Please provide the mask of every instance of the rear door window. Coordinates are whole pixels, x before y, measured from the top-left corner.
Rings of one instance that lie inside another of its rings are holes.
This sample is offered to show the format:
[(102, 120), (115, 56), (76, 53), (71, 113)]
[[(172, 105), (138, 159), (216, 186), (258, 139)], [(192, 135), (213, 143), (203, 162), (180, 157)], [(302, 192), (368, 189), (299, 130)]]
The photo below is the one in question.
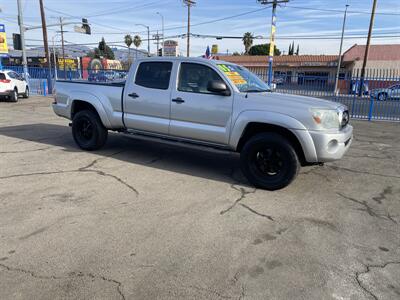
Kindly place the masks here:
[(172, 62), (144, 62), (139, 65), (135, 80), (135, 84), (141, 86), (148, 88), (158, 89), (162, 89), (164, 90), (168, 89), (171, 75), (172, 66)]

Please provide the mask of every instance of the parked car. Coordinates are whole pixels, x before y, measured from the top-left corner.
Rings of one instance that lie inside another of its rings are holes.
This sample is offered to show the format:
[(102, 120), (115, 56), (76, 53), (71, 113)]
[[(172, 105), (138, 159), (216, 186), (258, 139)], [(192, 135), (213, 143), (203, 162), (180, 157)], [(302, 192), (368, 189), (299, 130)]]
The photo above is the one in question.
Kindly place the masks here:
[[(351, 80), (349, 94), (356, 95), (358, 95), (360, 92), (361, 84), (360, 80), (356, 79), (358, 80)], [(367, 81), (365, 81), (363, 82), (362, 91), (362, 95), (368, 95), (369, 93), (369, 85)]]
[(383, 88), (375, 89), (371, 90), (370, 95), (371, 97), (380, 101), (391, 100), (400, 100), (400, 84), (396, 84), (387, 88)]
[(23, 96), (25, 98), (29, 98), (29, 87), (27, 82), (23, 75), (11, 70), (4, 70), (0, 72), (0, 96), (4, 97), (8, 97), (12, 102), (17, 102), (19, 96)]
[(273, 82), (277, 85), (281, 85), (285, 83), (285, 78), (282, 76), (278, 76), (274, 78)]
[(112, 71), (97, 71), (99, 72), (94, 72), (89, 74), (88, 79), (88, 81), (95, 82), (106, 82), (113, 81), (116, 77), (116, 73)]
[(199, 148), (217, 149), (228, 152), (239, 152), (242, 171), (251, 183), (258, 187), (270, 190), (280, 189), (291, 183), (297, 175), (301, 166), (339, 160), (351, 146), (353, 128), (349, 123), (349, 113), (345, 106), (335, 102), (295, 95), (288, 95), (272, 92), (269, 86), (258, 77), (243, 67), (232, 63), (196, 58), (173, 58), (161, 57), (137, 60), (131, 67), (126, 82), (114, 82), (106, 84), (86, 83), (75, 83), (71, 81), (57, 81), (55, 98), (53, 108), (56, 114), (72, 121), (72, 135), (77, 145), (83, 150), (97, 150), (105, 144), (109, 130), (133, 135), (138, 138)]

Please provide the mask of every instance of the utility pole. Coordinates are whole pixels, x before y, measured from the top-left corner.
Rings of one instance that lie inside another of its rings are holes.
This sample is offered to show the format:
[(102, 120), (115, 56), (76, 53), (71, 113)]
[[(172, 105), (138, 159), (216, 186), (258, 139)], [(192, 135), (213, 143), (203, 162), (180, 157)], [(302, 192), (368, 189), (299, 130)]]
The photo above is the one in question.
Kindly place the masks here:
[(159, 43), (160, 37), (158, 31), (158, 29), (155, 35), (153, 35), (153, 37), (156, 41), (156, 56), (158, 56), (159, 47)]
[(340, 70), (342, 58), (342, 50), (344, 35), (346, 20), (347, 14), (347, 10), (349, 6), (350, 5), (346, 4), (343, 21), (341, 39), (340, 46), (339, 50), (338, 63), (335, 81), (335, 85), (334, 90), (335, 95), (339, 94), (338, 93), (338, 83)]
[(47, 77), (48, 85), (48, 93), (51, 94), (52, 92), (52, 88), (51, 69), (51, 59), (49, 50), (48, 41), (47, 31), (45, 13), (44, 9), (43, 0), (39, 0), (40, 5), (40, 9), (42, 25), (43, 38), (45, 55), (47, 62), (48, 72), (49, 72)]
[(288, 0), (258, 0), (258, 2), (265, 5), (272, 4), (272, 13), (271, 28), (270, 43), (269, 56), (268, 77), (268, 85), (271, 85), (273, 74), (273, 60), (275, 45), (276, 20), (276, 8), (279, 3), (286, 3), (290, 1)]
[(62, 49), (62, 57), (63, 65), (64, 79), (66, 79), (66, 72), (65, 55), (64, 38), (63, 23), (63, 19), (64, 18), (60, 17), (60, 23), (61, 33)]
[(368, 34), (363, 63), (361, 72), (360, 81), (360, 85), (359, 96), (362, 96), (364, 84), (365, 70), (368, 58), (369, 51), (370, 45), (370, 41), (372, 33), (372, 31), (374, 23), (375, 12), (377, 3), (377, 0), (373, 0), (373, 4), (370, 21)]
[(161, 16), (162, 22), (162, 51), (161, 53), (163, 57), (164, 55), (164, 43), (165, 39), (164, 24), (164, 17), (161, 13), (157, 12), (157, 14)]
[(188, 14), (187, 31), (187, 57), (191, 56), (190, 55), (190, 16), (191, 6), (195, 5), (197, 3), (193, 0), (183, 0), (184, 4), (187, 6), (188, 10)]
[(24, 72), (25, 77), (28, 81), (28, 73), (27, 60), (25, 42), (25, 36), (24, 38), (25, 29), (23, 21), (23, 15), (21, 3), (21, 0), (17, 0), (18, 12), (18, 21), (20, 32), (21, 41), (22, 55), (22, 61)]

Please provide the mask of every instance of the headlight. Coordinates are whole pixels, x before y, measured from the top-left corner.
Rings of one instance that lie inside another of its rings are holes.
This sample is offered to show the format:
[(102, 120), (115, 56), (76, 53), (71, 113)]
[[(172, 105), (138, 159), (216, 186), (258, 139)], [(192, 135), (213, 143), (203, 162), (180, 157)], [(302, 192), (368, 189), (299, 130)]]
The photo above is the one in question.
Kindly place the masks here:
[(317, 126), (324, 129), (339, 129), (340, 127), (339, 113), (335, 110), (319, 109), (318, 109), (311, 109), (312, 117)]

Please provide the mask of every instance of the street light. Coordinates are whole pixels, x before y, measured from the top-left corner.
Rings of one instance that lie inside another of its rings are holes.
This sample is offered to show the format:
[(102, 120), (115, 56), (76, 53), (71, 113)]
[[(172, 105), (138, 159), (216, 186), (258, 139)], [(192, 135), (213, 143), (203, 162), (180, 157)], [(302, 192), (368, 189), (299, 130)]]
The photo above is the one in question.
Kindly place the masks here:
[(148, 39), (148, 57), (150, 57), (150, 30), (149, 26), (142, 24), (135, 24), (135, 26), (142, 26), (146, 28), (147, 29)]
[(161, 16), (162, 22), (162, 56), (164, 56), (164, 35), (165, 37), (164, 32), (164, 16), (159, 12), (156, 13)]

